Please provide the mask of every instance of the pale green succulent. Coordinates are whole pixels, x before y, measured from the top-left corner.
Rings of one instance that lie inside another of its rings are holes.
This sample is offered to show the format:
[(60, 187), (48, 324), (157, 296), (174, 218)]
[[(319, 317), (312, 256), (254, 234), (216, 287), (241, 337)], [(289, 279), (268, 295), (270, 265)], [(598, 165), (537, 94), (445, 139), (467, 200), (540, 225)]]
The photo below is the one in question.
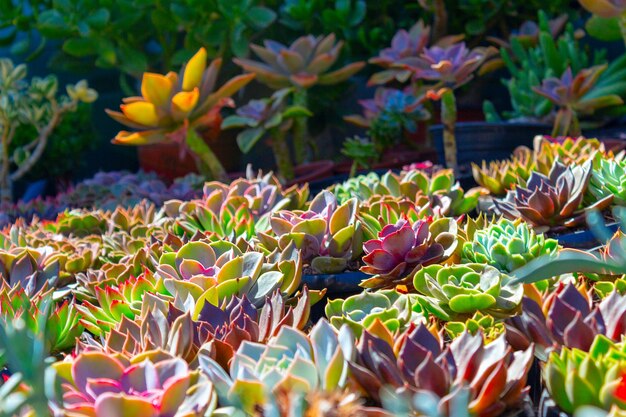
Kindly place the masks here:
[(502, 273), (492, 266), (474, 263), (459, 265), (430, 265), (419, 270), (414, 277), (413, 284), (417, 292), (421, 294), (420, 301), (426, 310), (445, 321), (471, 316), (478, 311), (498, 318), (512, 315), (519, 311), (523, 295), (523, 286), (519, 284), (513, 284), (511, 277)]
[(280, 416), (281, 404), (278, 397), (285, 393), (299, 395), (304, 407), (304, 397), (311, 392), (333, 392), (346, 386), (348, 379), (348, 366), (347, 359), (344, 355), (344, 342), (351, 347), (354, 341), (347, 327), (338, 332), (325, 320), (321, 320), (313, 328), (308, 336), (296, 329), (284, 326), (277, 335), (264, 344), (244, 341), (236, 352), (230, 363), (230, 368), (227, 372), (214, 360), (207, 355), (200, 355), (200, 367), (214, 384), (221, 405), (234, 408), (233, 414), (238, 415), (242, 412), (251, 415), (262, 410), (262, 415), (270, 417)]
[(360, 336), (364, 330), (374, 323), (378, 319), (392, 332), (403, 331), (412, 323), (426, 322), (425, 313), (415, 294), (403, 294), (393, 290), (384, 290), (375, 292), (365, 292), (343, 299), (329, 300), (325, 308), (325, 314), (332, 325), (338, 329), (346, 323), (356, 335)]
[(499, 270), (506, 273), (511, 272), (532, 260), (542, 255), (555, 253), (559, 249), (558, 240), (546, 238), (543, 234), (537, 234), (527, 223), (517, 220), (501, 219), (483, 229), (475, 231), (473, 240), (465, 242), (462, 248), (462, 262), (477, 263), (482, 263), (494, 266)]

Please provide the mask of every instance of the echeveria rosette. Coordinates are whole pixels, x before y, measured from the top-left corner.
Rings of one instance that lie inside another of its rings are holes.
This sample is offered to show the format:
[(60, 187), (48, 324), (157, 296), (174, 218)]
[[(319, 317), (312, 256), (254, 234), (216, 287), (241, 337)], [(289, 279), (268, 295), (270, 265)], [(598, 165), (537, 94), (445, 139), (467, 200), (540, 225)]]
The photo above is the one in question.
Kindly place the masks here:
[(482, 263), (491, 265), (505, 273), (509, 273), (538, 257), (555, 253), (559, 249), (558, 240), (546, 238), (543, 234), (537, 234), (527, 223), (517, 220), (500, 219), (496, 223), (489, 225), (486, 229), (477, 230), (474, 234), (473, 240), (463, 244), (462, 251), (462, 261), (472, 263)]
[(456, 415), (451, 411), (451, 404), (462, 399), (461, 386), (469, 387), (469, 397), (466, 409), (473, 415), (484, 417), (494, 417), (502, 414), (506, 409), (518, 407), (528, 392), (526, 381), (533, 357), (531, 348), (513, 353), (506, 343), (502, 336), (487, 344), (480, 331), (474, 335), (464, 332), (444, 348), (442, 338), (433, 334), (423, 323), (411, 328), (395, 339), (390, 333), (365, 331), (354, 349), (353, 359), (349, 362), (352, 378), (359, 387), (377, 402), (389, 392), (396, 401), (412, 402), (411, 408), (417, 415), (421, 414), (412, 400), (414, 395), (422, 393), (436, 406), (438, 415), (446, 417)]
[(525, 347), (534, 342), (538, 354), (543, 356), (552, 349), (558, 350), (562, 347), (575, 348), (588, 351), (591, 347), (596, 335), (601, 334), (616, 342), (620, 342), (626, 329), (626, 296), (613, 291), (600, 300), (595, 299), (585, 286), (577, 288), (573, 283), (564, 284), (560, 283), (556, 289), (542, 296), (525, 296), (522, 303), (522, 314), (508, 319), (506, 323), (509, 340), (512, 346), (517, 349)]
[(548, 175), (533, 171), (528, 179), (526, 187), (519, 186), (508, 192), (506, 198), (494, 200), (496, 209), (505, 217), (512, 220), (521, 218), (534, 227), (537, 232), (544, 232), (554, 228), (571, 227), (578, 225), (584, 220), (584, 213), (590, 210), (606, 208), (611, 202), (613, 196), (608, 196), (592, 205), (580, 208), (592, 174), (590, 160), (583, 165), (567, 166), (556, 160)]
[(326, 36), (303, 36), (297, 39), (289, 46), (284, 45), (276, 41), (264, 40), (264, 46), (250, 45), (253, 52), (260, 58), (261, 62), (248, 59), (235, 58), (234, 62), (248, 72), (256, 74), (256, 79), (274, 89), (279, 89), (293, 86), (301, 88), (309, 88), (316, 84), (327, 85), (335, 84), (345, 81), (365, 66), (365, 62), (356, 62), (333, 71), (328, 71), (338, 59), (343, 45), (342, 41), (337, 42), (334, 33)]
[(601, 158), (598, 167), (594, 167), (584, 201), (590, 203), (594, 203), (608, 197), (613, 196), (612, 201), (614, 205), (626, 206), (626, 161), (622, 160)]
[(418, 57), (428, 45), (430, 41), (431, 28), (425, 24), (420, 20), (412, 26), (409, 30), (403, 29), (398, 30), (392, 39), (390, 46), (381, 50), (378, 56), (372, 58), (368, 61), (385, 69), (373, 75), (368, 82), (369, 85), (377, 85), (386, 84), (392, 80), (396, 80), (401, 83), (406, 83), (410, 78), (412, 72), (405, 69), (395, 68), (394, 63), (402, 62), (408, 58), (414, 57)]
[(325, 309), (326, 317), (335, 328), (340, 329), (342, 325), (347, 324), (357, 337), (360, 337), (363, 331), (373, 325), (375, 321), (379, 321), (391, 332), (403, 332), (413, 323), (426, 322), (426, 316), (415, 294), (404, 294), (394, 290), (382, 290), (374, 292), (365, 292), (343, 299), (328, 300)]
[(622, 409), (626, 409), (626, 399), (618, 388), (623, 382), (623, 377), (626, 370), (626, 349), (623, 342), (616, 343), (599, 334), (594, 340), (588, 352), (575, 348), (562, 348), (560, 352), (552, 352), (548, 358), (543, 368), (542, 377), (545, 386), (553, 400), (562, 411), (572, 414), (584, 406), (593, 406), (603, 409), (608, 410), (615, 406)]
[(132, 132), (120, 131), (113, 142), (118, 144), (141, 145), (163, 142), (169, 140), (181, 129), (218, 127), (221, 122), (219, 112), (222, 107), (231, 103), (230, 97), (254, 78), (253, 74), (241, 75), (228, 81), (214, 92), (222, 59), (213, 60), (207, 67), (207, 51), (202, 47), (183, 67), (178, 75), (172, 71), (165, 75), (153, 73), (144, 73), (141, 88), (142, 97), (128, 97), (121, 106), (121, 112), (107, 110), (108, 114), (115, 120), (138, 131)]
[(465, 264), (461, 265), (431, 265), (418, 270), (415, 274), (413, 281), (414, 288), (420, 295), (420, 300), (424, 309), (443, 320), (448, 321), (470, 316), (478, 311), (499, 318), (508, 317), (519, 313), (524, 290), (522, 285), (512, 283), (512, 279), (491, 266), (479, 264)]
[(19, 284), (25, 290), (28, 295), (32, 296), (41, 291), (55, 286), (58, 283), (61, 271), (58, 258), (59, 254), (49, 247), (44, 247), (36, 249), (25, 247), (15, 247), (7, 251), (0, 249), (0, 283), (4, 282), (10, 287), (14, 287)]
[(492, 48), (477, 47), (469, 50), (464, 42), (460, 42), (447, 46), (435, 46), (424, 49), (423, 53), (418, 57), (406, 59), (405, 62), (398, 63), (397, 66), (411, 70), (416, 78), (432, 81), (438, 81), (451, 88), (458, 88), (471, 80), (475, 71), (496, 51)]
[(140, 314), (146, 294), (160, 295), (166, 297), (170, 297), (170, 292), (164, 287), (163, 280), (147, 271), (138, 277), (132, 277), (116, 286), (103, 285), (94, 287), (95, 302), (84, 301), (76, 306), (82, 316), (80, 322), (88, 331), (97, 336), (103, 335), (111, 330), (125, 317), (132, 319)]
[(315, 392), (333, 392), (346, 386), (348, 379), (348, 366), (344, 352), (347, 344), (352, 345), (353, 341), (347, 329), (337, 332), (326, 320), (321, 320), (312, 329), (308, 336), (298, 330), (288, 327), (281, 328), (277, 335), (264, 344), (249, 342), (242, 343), (230, 363), (229, 369), (225, 371), (218, 363), (206, 356), (200, 357), (200, 366), (213, 382), (221, 404), (241, 410), (249, 415), (259, 410), (264, 410), (264, 415), (274, 415), (279, 408), (278, 394), (285, 392), (303, 396)]
[[(81, 315), (76, 308), (75, 300), (67, 300), (57, 303), (52, 303), (52, 289), (44, 293), (39, 293), (32, 298), (18, 285), (12, 288), (0, 284), (0, 325), (5, 325), (9, 322), (18, 319), (22, 320), (27, 328), (35, 334), (40, 333), (45, 334), (45, 347), (47, 351), (55, 354), (72, 348), (75, 344), (77, 339), (82, 335), (84, 328), (80, 323)], [(43, 312), (44, 303), (51, 303), (51, 308), (46, 312), (45, 329), (40, 328), (42, 321), (40, 316)]]
[(163, 285), (175, 296), (197, 300), (201, 297), (217, 300), (216, 304), (235, 295), (241, 296), (245, 294), (254, 305), (261, 305), (267, 296), (279, 289), (286, 298), (293, 295), (300, 284), (301, 276), (301, 259), (298, 251), (293, 250), (293, 244), (289, 245), (278, 256), (275, 262), (261, 252), (243, 252), (233, 244), (225, 241), (210, 242), (202, 241), (192, 241), (185, 244), (176, 251), (166, 252), (161, 256), (156, 275), (163, 279)]
[(471, 164), (473, 177), (479, 185), (489, 190), (490, 193), (495, 196), (503, 196), (510, 190), (519, 185), (525, 186), (527, 180), (535, 166), (534, 160), (532, 152), (529, 148), (524, 146), (516, 148), (510, 159), (504, 160), (487, 162), (483, 160), (481, 165), (474, 163)]
[(203, 373), (191, 370), (184, 360), (162, 351), (153, 351), (128, 359), (96, 351), (82, 353), (68, 361), (55, 363), (52, 367), (56, 370), (58, 379), (63, 385), (63, 398), (58, 407), (68, 415), (118, 416), (123, 417), (139, 416), (152, 417), (201, 417), (211, 413), (216, 406), (216, 398), (211, 381)]
[(358, 259), (362, 252), (363, 234), (361, 223), (357, 216), (359, 206), (356, 199), (351, 199), (340, 205), (334, 195), (329, 190), (324, 190), (311, 201), (307, 210), (280, 211), (269, 217), (270, 229), (267, 233), (261, 232), (257, 234), (260, 248), (265, 252), (284, 251), (291, 245), (300, 251), (304, 263), (309, 265), (315, 270), (322, 273), (336, 273), (345, 270), (349, 262)]
[(602, 88), (594, 89), (600, 76), (607, 68), (606, 64), (583, 69), (574, 76), (570, 66), (559, 78), (553, 77), (546, 78), (539, 87), (533, 87), (534, 92), (546, 98), (559, 108), (555, 118), (552, 136), (556, 137), (569, 135), (574, 136), (580, 136), (582, 132), (580, 127), (579, 116), (592, 114), (598, 110), (623, 104), (623, 100), (619, 95), (603, 93)]
[(364, 243), (364, 254), (363, 261), (365, 265), (361, 267), (361, 271), (374, 276), (362, 281), (360, 285), (366, 288), (394, 287), (403, 283), (406, 278), (410, 277), (417, 268), (444, 261), (455, 252), (457, 244), (457, 224), (454, 219), (446, 218), (436, 220), (432, 222), (425, 220), (419, 220), (412, 224), (404, 217), (394, 224), (385, 225), (375, 238)]

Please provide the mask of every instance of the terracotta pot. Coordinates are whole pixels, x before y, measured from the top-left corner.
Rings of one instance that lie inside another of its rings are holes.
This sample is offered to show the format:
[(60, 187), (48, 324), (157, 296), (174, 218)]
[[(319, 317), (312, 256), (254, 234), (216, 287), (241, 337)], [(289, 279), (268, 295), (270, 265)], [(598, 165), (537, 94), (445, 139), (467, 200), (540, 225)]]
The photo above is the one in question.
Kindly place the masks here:
[[(195, 161), (189, 152), (185, 152), (182, 160), (180, 157), (180, 145), (177, 143), (165, 143), (161, 144), (149, 145), (138, 147), (138, 153), (140, 168), (147, 172), (154, 172), (166, 181), (172, 181), (177, 178), (184, 176), (190, 173), (197, 173)], [(225, 169), (229, 172), (238, 170), (241, 154), (234, 137), (234, 131), (221, 131), (217, 132), (213, 130), (200, 133), (206, 142), (211, 148), (222, 163)]]
[(333, 172), (334, 165), (333, 161), (327, 160), (322, 160), (295, 166), (295, 178), (287, 183), (287, 185), (300, 184), (306, 183), (319, 180), (330, 177)]

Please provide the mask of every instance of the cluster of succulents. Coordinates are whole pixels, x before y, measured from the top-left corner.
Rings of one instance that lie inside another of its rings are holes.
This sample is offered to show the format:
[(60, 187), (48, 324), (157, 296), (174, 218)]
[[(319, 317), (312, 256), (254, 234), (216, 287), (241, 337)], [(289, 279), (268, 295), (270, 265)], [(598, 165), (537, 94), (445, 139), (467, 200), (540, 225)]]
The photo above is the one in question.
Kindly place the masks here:
[(401, 173), (400, 175), (389, 172), (381, 176), (372, 173), (347, 180), (345, 183), (334, 185), (332, 189), (340, 201), (354, 197), (368, 205), (372, 203), (388, 197), (410, 201), (430, 214), (441, 216), (457, 216), (468, 213), (476, 208), (480, 196), (487, 193), (480, 187), (473, 188), (466, 191), (461, 187), (456, 179), (453, 171), (449, 169), (410, 169)]
[(270, 229), (266, 232), (259, 232), (257, 235), (261, 249), (269, 253), (275, 251), (286, 252), (290, 246), (300, 251), (303, 262), (310, 265), (315, 271), (324, 273), (341, 272), (347, 268), (349, 262), (356, 260), (361, 254), (363, 250), (363, 233), (360, 221), (357, 217), (358, 209), (358, 203), (356, 199), (351, 199), (340, 205), (332, 192), (324, 190), (311, 201), (306, 210), (279, 211), (269, 217)]

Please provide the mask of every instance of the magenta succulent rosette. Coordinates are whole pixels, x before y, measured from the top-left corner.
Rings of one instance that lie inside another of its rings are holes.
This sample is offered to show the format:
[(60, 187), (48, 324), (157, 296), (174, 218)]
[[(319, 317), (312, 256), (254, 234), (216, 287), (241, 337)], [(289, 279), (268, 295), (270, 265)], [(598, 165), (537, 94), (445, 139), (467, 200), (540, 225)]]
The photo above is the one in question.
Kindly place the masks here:
[(363, 261), (366, 265), (362, 267), (361, 271), (375, 276), (361, 284), (367, 287), (392, 286), (410, 275), (417, 267), (429, 265), (447, 259), (454, 251), (457, 245), (456, 235), (457, 225), (453, 219), (445, 218), (434, 221), (420, 220), (411, 224), (408, 219), (402, 218), (394, 224), (385, 225), (378, 234), (378, 238), (370, 240), (364, 243), (364, 254)]
[(102, 417), (108, 416), (129, 417), (133, 416), (150, 417), (183, 417), (204, 416), (215, 404), (213, 386), (205, 376), (197, 371), (191, 371), (184, 360), (161, 351), (155, 351), (135, 357), (130, 360), (96, 351), (79, 354), (71, 363), (61, 361), (54, 366), (63, 382), (63, 400), (60, 406), (67, 415), (78, 415)]

